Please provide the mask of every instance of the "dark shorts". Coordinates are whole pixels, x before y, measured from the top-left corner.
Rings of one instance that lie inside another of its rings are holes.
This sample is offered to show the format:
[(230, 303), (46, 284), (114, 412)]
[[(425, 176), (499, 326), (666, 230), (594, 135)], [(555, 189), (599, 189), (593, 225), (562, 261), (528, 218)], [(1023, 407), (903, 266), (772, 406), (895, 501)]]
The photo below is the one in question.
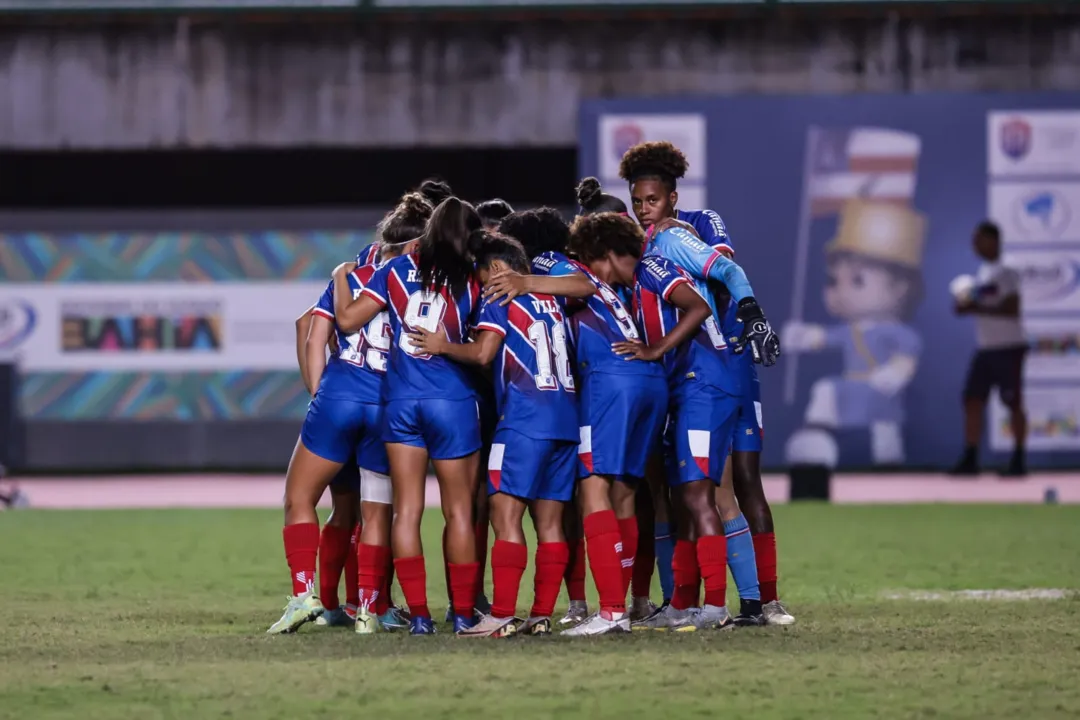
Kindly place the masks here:
[(1022, 395), (1023, 364), (1027, 350), (1026, 346), (981, 350), (975, 354), (970, 365), (963, 393), (964, 398), (986, 401), (992, 389), (996, 387), (1003, 405), (1014, 406), (1020, 402)]

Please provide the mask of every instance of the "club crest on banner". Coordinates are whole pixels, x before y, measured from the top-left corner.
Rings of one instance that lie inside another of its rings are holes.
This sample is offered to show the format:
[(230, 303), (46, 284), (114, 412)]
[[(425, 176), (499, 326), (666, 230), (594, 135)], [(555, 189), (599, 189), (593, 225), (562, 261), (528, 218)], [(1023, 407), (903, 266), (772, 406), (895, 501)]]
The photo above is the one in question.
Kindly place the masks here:
[(1018, 160), (1027, 155), (1031, 148), (1032, 132), (1031, 124), (1022, 119), (1016, 118), (1004, 122), (1000, 129), (1000, 141), (1002, 152), (1014, 160)]

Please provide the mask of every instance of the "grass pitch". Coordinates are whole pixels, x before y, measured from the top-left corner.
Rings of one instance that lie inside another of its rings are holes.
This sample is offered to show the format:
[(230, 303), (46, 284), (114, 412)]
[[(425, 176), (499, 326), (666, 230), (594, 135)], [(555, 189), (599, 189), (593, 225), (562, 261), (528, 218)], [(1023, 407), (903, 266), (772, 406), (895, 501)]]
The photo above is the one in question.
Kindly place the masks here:
[[(462, 640), (445, 633), (430, 639), (390, 634), (360, 639), (348, 631), (306, 626), (295, 636), (267, 637), (263, 632), (279, 616), (289, 584), (280, 541), (279, 511), (12, 512), (0, 514), (0, 628), (0, 718), (306, 718), (310, 717), (433, 718), (772, 718), (1048, 718), (1080, 717), (1080, 597), (1031, 601), (886, 599), (957, 590), (1056, 588), (1080, 591), (1080, 506), (801, 506), (776, 507), (782, 595), (798, 619), (796, 627), (670, 635), (654, 633), (576, 641), (563, 639)], [(444, 607), (437, 510), (426, 526), (432, 608)]]

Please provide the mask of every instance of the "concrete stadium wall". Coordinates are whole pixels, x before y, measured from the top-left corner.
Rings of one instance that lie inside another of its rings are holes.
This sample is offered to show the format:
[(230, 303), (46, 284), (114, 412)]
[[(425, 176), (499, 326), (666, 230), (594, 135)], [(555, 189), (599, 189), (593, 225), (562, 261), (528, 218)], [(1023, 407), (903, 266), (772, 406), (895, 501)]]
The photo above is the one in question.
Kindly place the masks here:
[(367, 16), (342, 22), (274, 24), (210, 20), (200, 24), (169, 16), (140, 24), (8, 25), (0, 28), (0, 148), (131, 148), (326, 145), (574, 145), (579, 101), (588, 98), (654, 94), (809, 93), (1074, 90), (1080, 88), (1080, 20), (1077, 16), (899, 17), (847, 17), (803, 15), (738, 16), (721, 19), (550, 19), (512, 23), (477, 18), (469, 22), (441, 22), (424, 16), (407, 23)]

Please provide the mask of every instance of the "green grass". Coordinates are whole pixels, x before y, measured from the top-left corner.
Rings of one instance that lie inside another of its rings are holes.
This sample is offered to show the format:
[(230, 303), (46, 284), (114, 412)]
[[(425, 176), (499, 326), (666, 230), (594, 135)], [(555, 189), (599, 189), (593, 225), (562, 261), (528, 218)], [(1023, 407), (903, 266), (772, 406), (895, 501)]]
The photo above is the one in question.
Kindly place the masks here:
[[(12, 512), (0, 514), (0, 718), (251, 718), (366, 717), (377, 718), (650, 718), (863, 718), (867, 717), (1014, 718), (1078, 717), (1080, 707), (1080, 600), (1013, 602), (931, 602), (883, 600), (889, 591), (1009, 588), (1080, 588), (1080, 508), (1063, 506), (867, 507), (800, 505), (775, 508), (780, 543), (781, 591), (799, 621), (795, 627), (670, 636), (657, 633), (612, 638), (466, 641), (444, 634), (430, 639), (392, 635), (358, 638), (350, 632), (306, 626), (296, 636), (268, 637), (263, 632), (279, 616), (288, 585), (280, 541), (280, 512), (257, 511)], [(440, 528), (432, 512), (426, 529), (432, 606), (446, 603), (437, 551)]]

